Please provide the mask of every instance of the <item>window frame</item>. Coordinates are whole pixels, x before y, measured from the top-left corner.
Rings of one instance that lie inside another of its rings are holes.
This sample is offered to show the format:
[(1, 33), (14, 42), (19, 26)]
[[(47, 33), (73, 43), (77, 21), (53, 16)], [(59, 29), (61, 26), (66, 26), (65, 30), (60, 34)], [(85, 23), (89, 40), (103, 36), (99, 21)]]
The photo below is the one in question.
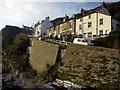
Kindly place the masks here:
[(91, 19), (91, 13), (88, 17), (88, 19)]
[[(103, 25), (103, 18), (100, 18), (99, 21), (99, 25)], [(102, 21), (101, 22), (101, 20), (102, 20)]]
[[(99, 30), (99, 35), (102, 36), (103, 36), (103, 30), (101, 30)], [(101, 31), (102, 31), (102, 35), (101, 32)]]
[(88, 32), (88, 37), (92, 37), (92, 32)]
[(69, 22), (69, 27), (72, 28), (72, 21)]
[(80, 18), (80, 22), (84, 21), (83, 20), (83, 18)]
[(92, 26), (92, 22), (88, 22), (88, 28), (91, 28)]
[(82, 30), (82, 24), (79, 25), (79, 30)]

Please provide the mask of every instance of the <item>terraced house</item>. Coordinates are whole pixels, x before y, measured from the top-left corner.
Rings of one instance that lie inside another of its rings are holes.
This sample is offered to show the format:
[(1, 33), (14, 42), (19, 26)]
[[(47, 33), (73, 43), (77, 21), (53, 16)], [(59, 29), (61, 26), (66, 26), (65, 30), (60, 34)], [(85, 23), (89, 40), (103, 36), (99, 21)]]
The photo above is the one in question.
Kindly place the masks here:
[(34, 26), (34, 37), (43, 37), (47, 35), (47, 28), (52, 27), (50, 26), (54, 26), (53, 25), (50, 20), (49, 16), (47, 17), (46, 18), (46, 19), (41, 21), (41, 23), (38, 21)]
[(87, 38), (95, 37), (97, 36), (101, 36), (99, 37), (105, 36), (111, 32), (112, 30), (116, 30), (116, 29), (120, 28), (120, 23), (116, 18), (112, 16), (112, 12), (110, 12), (109, 6), (105, 3), (103, 1), (102, 5), (94, 9), (88, 10), (90, 11), (86, 11), (83, 9), (81, 9), (81, 12), (82, 16), (76, 20), (76, 31), (77, 35), (80, 35), (78, 36), (82, 35)]
[(72, 38), (71, 39), (75, 37), (76, 35), (76, 18), (77, 18), (81, 15), (79, 14), (74, 14), (73, 16), (69, 18), (69, 16), (65, 15), (65, 17), (59, 18), (54, 19), (56, 20), (51, 21), (53, 24), (53, 26), (49, 28), (48, 27), (47, 34), (49, 37), (52, 35), (52, 37), (58, 36), (58, 38), (61, 38), (63, 40), (68, 40), (68, 38)]
[(93, 9), (88, 10), (84, 10), (83, 7), (80, 11), (80, 13), (75, 14), (71, 17), (70, 18), (66, 15), (62, 18), (58, 18), (50, 22), (54, 23), (52, 24), (54, 25), (49, 28), (48, 27), (47, 34), (48, 36), (52, 35), (54, 38), (57, 34), (58, 37), (64, 39), (62, 40), (66, 40), (69, 36), (72, 36), (72, 38), (77, 37), (81, 37), (85, 36), (84, 37), (92, 39), (92, 38), (97, 37), (101, 37), (105, 36), (111, 32), (112, 30), (116, 30), (116, 29), (120, 28), (120, 21), (119, 14), (118, 16), (120, 9), (119, 11), (120, 2), (115, 3), (111, 4), (107, 4), (103, 2), (102, 5), (97, 7)]

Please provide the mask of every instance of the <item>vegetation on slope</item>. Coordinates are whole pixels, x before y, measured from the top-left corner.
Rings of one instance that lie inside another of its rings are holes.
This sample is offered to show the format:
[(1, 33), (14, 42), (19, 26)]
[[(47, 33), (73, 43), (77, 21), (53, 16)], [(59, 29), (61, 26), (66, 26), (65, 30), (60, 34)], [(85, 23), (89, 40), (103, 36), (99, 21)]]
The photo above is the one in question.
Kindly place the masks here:
[(3, 73), (11, 72), (12, 71), (14, 72), (18, 70), (23, 72), (24, 71), (28, 71), (28, 73), (34, 73), (34, 69), (33, 71), (29, 64), (28, 61), (29, 63), (29, 55), (26, 51), (26, 50), (29, 45), (30, 41), (26, 34), (21, 31), (23, 30), (18, 27), (12, 26), (7, 26), (3, 29), (2, 30), (2, 39), (3, 47), (2, 52), (3, 54), (2, 58), (3, 56), (2, 61), (3, 65), (2, 70), (3, 68)]
[(9, 46), (10, 45), (12, 44), (14, 39), (17, 34), (22, 33), (21, 29), (19, 27), (13, 26), (7, 26), (1, 30), (2, 34), (2, 48), (5, 52), (5, 48), (6, 50)]
[[(63, 66), (58, 67), (58, 77), (59, 79), (71, 81), (75, 83), (79, 83), (84, 84), (84, 83), (92, 87), (102, 88), (118, 88), (119, 80), (118, 74), (119, 66), (118, 50), (114, 49), (98, 47), (89, 46), (75, 45), (70, 45), (65, 51), (63, 57)], [(108, 87), (107, 84), (111, 85), (113, 86)], [(104, 84), (104, 87), (100, 87), (103, 86)], [(110, 89), (112, 90), (114, 89)]]

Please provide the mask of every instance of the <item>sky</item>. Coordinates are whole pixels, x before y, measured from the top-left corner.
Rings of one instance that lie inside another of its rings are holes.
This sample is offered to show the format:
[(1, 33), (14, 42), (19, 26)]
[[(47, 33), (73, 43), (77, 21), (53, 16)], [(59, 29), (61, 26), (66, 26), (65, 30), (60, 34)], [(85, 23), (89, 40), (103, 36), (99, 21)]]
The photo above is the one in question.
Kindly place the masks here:
[(64, 17), (65, 14), (72, 16), (74, 14), (79, 13), (81, 8), (83, 8), (87, 10), (94, 8), (100, 5), (103, 1), (106, 2), (117, 2), (120, 0), (58, 0), (60, 1), (56, 0), (4, 0), (0, 1), (0, 30), (6, 26), (4, 25), (8, 25), (22, 27), (23, 24), (27, 26), (31, 26), (35, 24), (36, 22), (44, 20), (46, 16), (49, 16), (50, 18), (50, 20), (52, 20), (59, 17)]

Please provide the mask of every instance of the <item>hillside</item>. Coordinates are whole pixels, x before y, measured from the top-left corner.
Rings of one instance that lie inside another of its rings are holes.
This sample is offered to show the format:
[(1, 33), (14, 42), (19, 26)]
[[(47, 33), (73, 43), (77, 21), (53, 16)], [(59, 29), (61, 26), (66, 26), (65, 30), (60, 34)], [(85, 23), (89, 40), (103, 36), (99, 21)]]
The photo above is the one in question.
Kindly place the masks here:
[[(84, 83), (90, 85), (92, 87), (98, 87), (102, 86), (101, 89), (102, 87), (109, 88), (115, 88), (115, 86), (116, 84), (118, 88), (118, 78), (119, 62), (120, 58), (117, 56), (119, 55), (118, 51), (120, 51), (120, 50), (107, 48), (97, 47), (88, 46), (76, 45), (71, 45), (64, 51), (62, 59), (63, 65), (58, 68), (58, 77), (63, 80), (68, 80), (77, 83)], [(104, 85), (106, 86), (103, 86)]]

